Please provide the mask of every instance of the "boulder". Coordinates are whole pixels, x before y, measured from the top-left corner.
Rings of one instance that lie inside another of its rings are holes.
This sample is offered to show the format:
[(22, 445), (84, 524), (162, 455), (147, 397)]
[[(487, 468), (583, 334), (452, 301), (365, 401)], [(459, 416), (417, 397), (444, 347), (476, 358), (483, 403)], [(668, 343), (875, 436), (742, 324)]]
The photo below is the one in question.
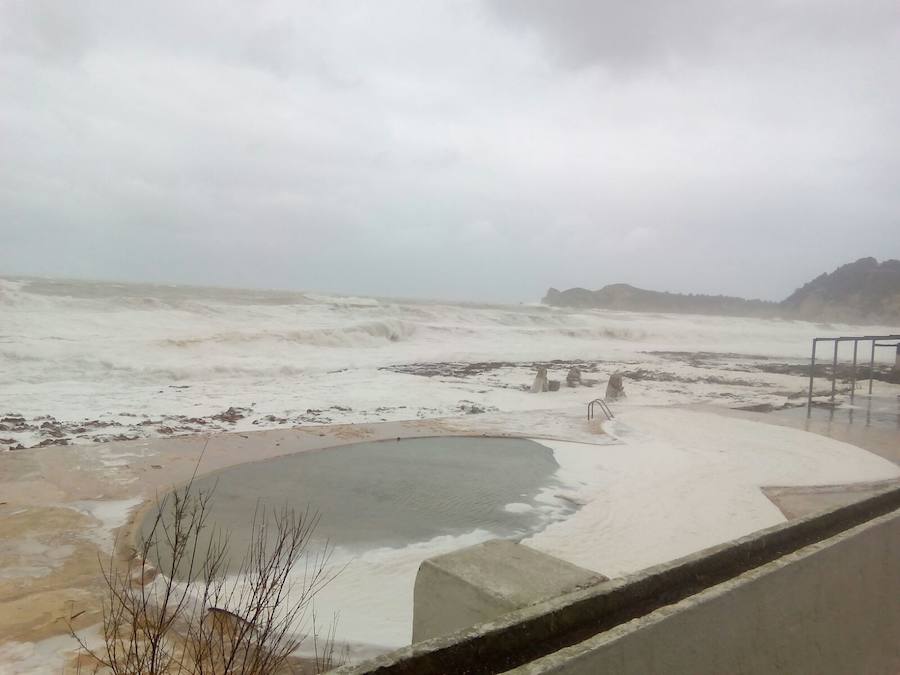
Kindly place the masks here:
[(548, 391), (549, 387), (547, 376), (547, 368), (543, 366), (539, 366), (537, 369), (537, 374), (531, 388), (531, 393), (540, 393)]
[(625, 397), (625, 394), (622, 375), (618, 373), (611, 375), (607, 387), (605, 397), (605, 401), (614, 401)]
[(580, 369), (576, 367), (572, 367), (568, 372), (566, 377), (567, 387), (576, 387), (582, 383), (581, 377), (581, 373)]
[(549, 380), (548, 383), (548, 387), (549, 391), (553, 392), (555, 391), (559, 391), (560, 387), (560, 381), (558, 380)]

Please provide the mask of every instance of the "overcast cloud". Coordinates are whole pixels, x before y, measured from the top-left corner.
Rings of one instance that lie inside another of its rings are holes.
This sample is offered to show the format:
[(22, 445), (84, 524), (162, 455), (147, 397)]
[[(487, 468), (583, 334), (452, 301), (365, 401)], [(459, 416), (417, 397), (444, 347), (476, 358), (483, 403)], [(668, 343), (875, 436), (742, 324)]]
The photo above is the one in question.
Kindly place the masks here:
[(875, 0), (637, 1), (633, 2), (508, 0), (440, 2), (173, 2), (0, 0), (0, 273), (314, 289), (367, 294), (502, 300), (537, 300), (549, 285), (599, 287), (619, 280), (650, 288), (780, 299), (810, 277), (861, 256), (900, 257), (900, 2)]

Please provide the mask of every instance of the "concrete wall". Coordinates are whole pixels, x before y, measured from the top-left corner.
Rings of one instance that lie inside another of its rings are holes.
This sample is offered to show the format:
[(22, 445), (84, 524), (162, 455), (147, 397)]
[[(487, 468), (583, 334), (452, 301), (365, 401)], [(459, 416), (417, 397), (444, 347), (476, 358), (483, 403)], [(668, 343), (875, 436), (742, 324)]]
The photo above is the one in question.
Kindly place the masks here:
[(520, 667), (514, 673), (567, 675), (604, 673), (628, 675), (655, 673), (682, 674), (756, 673), (897, 675), (900, 671), (900, 511), (893, 512), (824, 541), (805, 548), (669, 606)]

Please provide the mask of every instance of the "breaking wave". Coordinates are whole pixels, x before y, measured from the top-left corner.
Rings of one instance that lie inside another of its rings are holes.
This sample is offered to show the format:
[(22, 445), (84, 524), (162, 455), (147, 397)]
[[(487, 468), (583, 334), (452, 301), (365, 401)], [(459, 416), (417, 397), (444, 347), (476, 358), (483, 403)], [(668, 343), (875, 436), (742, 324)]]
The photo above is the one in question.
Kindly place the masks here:
[(575, 310), (527, 305), (513, 306), (345, 297), (281, 291), (199, 288), (12, 278), (0, 278), (0, 411), (28, 411), (72, 418), (119, 410), (196, 412), (198, 408), (264, 402), (273, 410), (318, 408), (325, 402), (376, 411), (391, 400), (397, 409), (456, 410), (461, 399), (476, 401), (483, 407), (497, 404), (490, 398), (499, 386), (505, 397), (530, 382), (529, 373), (476, 377), (466, 388), (453, 376), (412, 382), (394, 366), (406, 364), (477, 363), (517, 364), (527, 370), (536, 361), (589, 361), (611, 363), (644, 363), (659, 358), (646, 353), (662, 350), (720, 351), (808, 358), (808, 336), (818, 329), (811, 324), (725, 317), (706, 317)]
[(205, 337), (169, 338), (162, 341), (165, 345), (184, 348), (201, 346), (212, 343), (219, 344), (243, 344), (261, 342), (282, 342), (324, 347), (359, 347), (386, 342), (398, 342), (410, 339), (416, 332), (416, 324), (399, 321), (373, 321), (344, 327), (281, 331), (237, 332), (228, 332)]

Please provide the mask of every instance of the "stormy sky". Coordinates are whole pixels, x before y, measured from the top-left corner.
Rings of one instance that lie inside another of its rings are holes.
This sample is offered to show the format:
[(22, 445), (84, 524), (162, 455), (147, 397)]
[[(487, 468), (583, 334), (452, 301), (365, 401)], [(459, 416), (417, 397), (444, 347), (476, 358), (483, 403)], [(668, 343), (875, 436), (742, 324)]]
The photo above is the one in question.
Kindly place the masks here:
[(681, 0), (554, 0), (538, 0), (173, 2), (3, 0), (0, 4), (0, 273), (323, 290), (364, 294), (514, 301), (538, 299), (548, 286), (593, 288), (620, 281), (654, 289), (780, 299), (805, 280), (861, 256), (900, 257), (900, 4), (894, 0)]

